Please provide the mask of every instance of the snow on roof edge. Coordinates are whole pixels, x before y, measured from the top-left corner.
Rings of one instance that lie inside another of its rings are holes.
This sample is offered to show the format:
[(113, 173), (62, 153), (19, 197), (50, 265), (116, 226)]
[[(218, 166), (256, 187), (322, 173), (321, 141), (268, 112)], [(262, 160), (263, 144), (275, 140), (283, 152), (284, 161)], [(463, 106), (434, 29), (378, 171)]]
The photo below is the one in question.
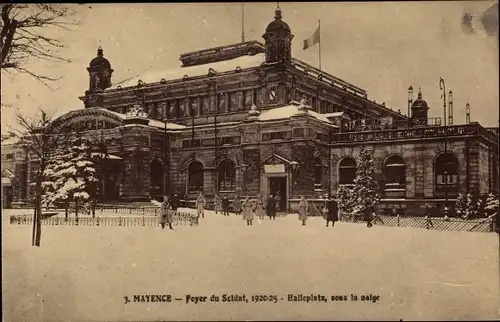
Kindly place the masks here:
[(154, 83), (159, 83), (162, 79), (171, 80), (181, 79), (186, 75), (189, 77), (203, 76), (208, 74), (209, 69), (213, 69), (217, 72), (225, 72), (235, 70), (238, 66), (242, 69), (260, 66), (265, 60), (265, 53), (261, 53), (252, 56), (246, 55), (226, 60), (210, 63), (198, 65), (172, 68), (165, 70), (149, 72), (131, 77), (121, 81), (105, 90), (114, 90), (118, 88), (118, 86), (122, 87), (137, 86), (139, 79), (147, 84)]

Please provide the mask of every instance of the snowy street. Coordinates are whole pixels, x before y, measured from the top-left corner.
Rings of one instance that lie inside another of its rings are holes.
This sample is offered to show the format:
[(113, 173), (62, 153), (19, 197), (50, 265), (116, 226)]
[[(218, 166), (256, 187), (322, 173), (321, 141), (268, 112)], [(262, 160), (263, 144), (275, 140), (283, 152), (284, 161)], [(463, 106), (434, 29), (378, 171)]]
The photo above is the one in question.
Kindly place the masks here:
[[(466, 232), (439, 232), (420, 229), (375, 226), (369, 229), (361, 224), (337, 223), (335, 227), (326, 228), (323, 219), (311, 217), (303, 227), (295, 215), (259, 222), (254, 220), (253, 226), (246, 226), (246, 222), (237, 216), (224, 217), (208, 211), (197, 227), (179, 227), (173, 231), (156, 227), (43, 227), (41, 248), (31, 247), (31, 227), (24, 225), (9, 225), (8, 220), (9, 211), (5, 211), (3, 217), (3, 264), (4, 321), (190, 320), (267, 319), (447, 319), (498, 318), (498, 235)], [(211, 294), (244, 295), (248, 299), (255, 295), (276, 295), (278, 303), (212, 302), (186, 303), (186, 296), (210, 298)], [(134, 303), (134, 295), (157, 295), (183, 298), (172, 302)], [(289, 294), (309, 296), (326, 296), (328, 302), (288, 302)], [(351, 301), (351, 294), (370, 296), (378, 301)], [(132, 302), (125, 305), (125, 295)]]

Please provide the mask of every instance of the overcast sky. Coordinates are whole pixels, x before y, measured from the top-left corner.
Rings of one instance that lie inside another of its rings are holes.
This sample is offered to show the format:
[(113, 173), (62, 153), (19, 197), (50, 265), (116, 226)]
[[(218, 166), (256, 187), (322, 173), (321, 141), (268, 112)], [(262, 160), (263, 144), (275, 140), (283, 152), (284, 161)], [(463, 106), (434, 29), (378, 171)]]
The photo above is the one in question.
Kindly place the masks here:
[[(498, 126), (498, 36), (489, 36), (484, 32), (466, 33), (461, 24), (463, 13), (479, 14), (494, 3), (489, 1), (448, 2), (312, 3), (281, 3), (283, 20), (289, 24), (294, 36), (292, 55), (314, 66), (318, 65), (318, 46), (302, 51), (303, 40), (311, 35), (321, 19), (322, 69), (366, 90), (369, 99), (384, 103), (395, 110), (400, 109), (405, 113), (407, 109), (407, 87), (412, 85), (416, 93), (421, 86), (424, 98), (429, 103), (431, 116), (442, 116), (443, 110), (438, 78), (444, 77), (447, 91), (453, 89), (455, 106), (455, 124), (465, 122), (465, 102), (471, 103), (472, 119), (486, 126)], [(80, 24), (71, 33), (59, 31), (57, 35), (68, 46), (59, 53), (71, 59), (71, 63), (49, 64), (43, 61), (33, 62), (30, 68), (53, 77), (63, 76), (62, 80), (55, 83), (52, 91), (25, 75), (2, 76), (2, 100), (29, 115), (41, 108), (53, 111), (58, 115), (74, 109), (83, 108), (83, 103), (77, 99), (88, 89), (88, 75), (86, 68), (91, 59), (95, 57), (97, 45), (101, 45), (114, 70), (113, 83), (144, 73), (181, 66), (178, 56), (185, 52), (240, 42), (241, 36), (241, 4), (94, 4), (72, 5)], [(273, 20), (276, 3), (247, 3), (245, 7), (245, 39), (263, 41), (262, 36), (268, 23)], [(2, 109), (2, 127), (12, 121), (13, 111)]]

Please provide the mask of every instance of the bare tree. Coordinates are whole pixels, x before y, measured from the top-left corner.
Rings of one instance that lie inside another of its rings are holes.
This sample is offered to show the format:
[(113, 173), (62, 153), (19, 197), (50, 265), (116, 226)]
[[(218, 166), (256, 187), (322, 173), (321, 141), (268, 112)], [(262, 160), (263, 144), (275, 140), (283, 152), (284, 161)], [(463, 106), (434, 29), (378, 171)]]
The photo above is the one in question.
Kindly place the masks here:
[(65, 6), (54, 4), (22, 4), (8, 3), (6, 4), (1, 4), (1, 19), (0, 23), (1, 31), (0, 35), (1, 57), (1, 70), (6, 72), (13, 71), (29, 74), (38, 81), (49, 87), (48, 82), (60, 79), (45, 75), (41, 75), (28, 68), (26, 63), (33, 60), (39, 59), (47, 61), (60, 62), (70, 62), (69, 59), (58, 55), (58, 51), (65, 46), (63, 43), (54, 37), (58, 28), (69, 30), (69, 27), (77, 23), (69, 18), (75, 13)]
[(70, 143), (73, 136), (69, 128), (57, 128), (51, 127), (52, 116), (41, 109), (38, 114), (33, 118), (29, 118), (18, 112), (16, 116), (18, 125), (20, 129), (18, 130), (12, 127), (9, 128), (10, 134), (18, 138), (20, 145), (27, 149), (28, 153), (33, 156), (35, 160), (30, 160), (30, 162), (36, 161), (39, 166), (36, 174), (35, 185), (35, 202), (33, 222), (32, 241), (32, 245), (36, 246), (40, 246), (41, 238), (41, 201), (43, 174), (51, 158), (62, 148), (66, 146)]

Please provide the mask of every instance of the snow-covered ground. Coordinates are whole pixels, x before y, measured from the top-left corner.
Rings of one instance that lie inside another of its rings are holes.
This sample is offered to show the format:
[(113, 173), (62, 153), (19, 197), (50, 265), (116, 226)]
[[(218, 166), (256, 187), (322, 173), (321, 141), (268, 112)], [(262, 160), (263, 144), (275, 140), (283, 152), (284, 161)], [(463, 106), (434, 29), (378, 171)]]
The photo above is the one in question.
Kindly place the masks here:
[[(249, 226), (238, 216), (225, 217), (208, 212), (197, 227), (182, 226), (173, 231), (152, 227), (99, 227), (43, 226), (42, 248), (31, 247), (31, 227), (8, 224), (9, 210), (3, 213), (3, 321), (105, 321), (158, 320), (212, 320), (359, 319), (499, 319), (499, 239), (497, 234), (436, 231), (421, 229), (374, 226), (369, 229), (361, 224), (337, 223), (335, 227), (325, 228), (322, 218), (311, 218), (306, 226), (302, 226), (295, 215), (269, 220)], [(195, 296), (209, 296), (216, 294), (277, 295), (278, 303), (184, 303), (187, 294)], [(170, 294), (184, 300), (171, 303), (134, 303), (133, 295)], [(329, 302), (303, 303), (287, 301), (288, 294), (312, 294), (327, 295)], [(381, 296), (377, 302), (351, 301), (351, 294)], [(349, 301), (330, 301), (330, 296), (345, 296)], [(126, 295), (132, 302), (124, 305)]]

